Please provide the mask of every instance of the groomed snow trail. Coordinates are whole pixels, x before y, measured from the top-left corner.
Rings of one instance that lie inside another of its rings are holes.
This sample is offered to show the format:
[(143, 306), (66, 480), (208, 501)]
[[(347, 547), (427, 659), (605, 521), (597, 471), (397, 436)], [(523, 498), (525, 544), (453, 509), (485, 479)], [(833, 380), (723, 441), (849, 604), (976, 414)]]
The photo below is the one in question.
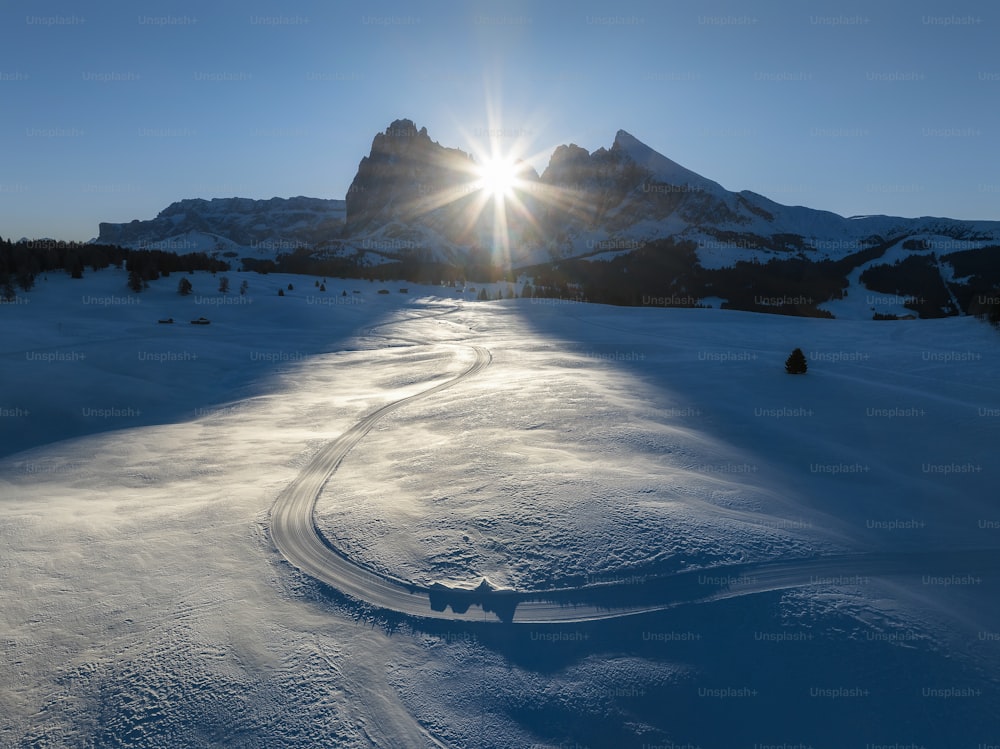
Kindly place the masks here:
[(334, 552), (322, 539), (313, 523), (313, 514), (320, 492), (350, 450), (387, 414), (415, 400), (426, 398), (451, 387), (483, 370), (491, 362), (491, 353), (486, 349), (475, 345), (475, 363), (455, 377), (421, 392), (384, 405), (364, 418), (321, 450), (278, 497), (271, 514), (271, 534), (273, 542), (286, 559), (302, 571), (354, 598), (371, 602), (378, 607), (414, 615), (426, 615), (431, 610), (426, 592), (412, 591), (401, 583), (387, 580), (364, 569)]
[(406, 405), (445, 391), (483, 371), (493, 360), (489, 349), (474, 345), (475, 362), (452, 379), (380, 407), (324, 447), (279, 496), (271, 512), (271, 537), (278, 550), (294, 567), (350, 597), (379, 609), (415, 617), (464, 621), (501, 621), (523, 624), (555, 624), (609, 619), (668, 609), (676, 606), (809, 585), (849, 585), (863, 583), (870, 577), (971, 575), (1000, 571), (1000, 551), (993, 549), (942, 550), (921, 552), (862, 553), (732, 565), (645, 578), (635, 581), (543, 591), (472, 590), (420, 586), (376, 573), (352, 561), (323, 538), (314, 523), (314, 511), (321, 492), (344, 458), (384, 416)]

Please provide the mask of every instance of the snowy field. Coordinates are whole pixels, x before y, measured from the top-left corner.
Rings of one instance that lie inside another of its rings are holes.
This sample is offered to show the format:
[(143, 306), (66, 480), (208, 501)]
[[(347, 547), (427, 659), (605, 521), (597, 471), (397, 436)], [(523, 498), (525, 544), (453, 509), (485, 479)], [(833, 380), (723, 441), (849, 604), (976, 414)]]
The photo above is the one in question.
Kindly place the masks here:
[[(228, 295), (209, 274), (194, 274), (192, 296), (178, 297), (176, 274), (132, 296), (120, 271), (106, 270), (76, 281), (53, 274), (19, 303), (0, 307), (0, 747), (125, 746), (373, 747), (690, 747), (715, 748), (912, 746), (974, 749), (1000, 744), (1000, 584), (989, 570), (945, 571), (918, 564), (897, 574), (815, 579), (811, 584), (599, 622), (541, 626), (428, 622), (380, 612), (311, 581), (279, 556), (269, 538), (269, 512), (279, 494), (326, 444), (379, 407), (442, 382), (467, 368), (478, 345), (494, 357), (483, 373), (390, 413), (350, 452), (319, 498), (316, 525), (331, 543), (371, 570), (421, 584), (491, 582), (524, 590), (618, 581), (734, 563), (798, 559), (824, 554), (1000, 549), (1000, 501), (993, 458), (1000, 433), (1000, 336), (973, 319), (885, 322), (788, 318), (718, 310), (638, 309), (520, 300), (482, 303), (448, 289), (327, 279), (324, 293), (308, 277), (231, 273)], [(788, 377), (782, 363), (796, 345), (811, 359), (808, 376)]]

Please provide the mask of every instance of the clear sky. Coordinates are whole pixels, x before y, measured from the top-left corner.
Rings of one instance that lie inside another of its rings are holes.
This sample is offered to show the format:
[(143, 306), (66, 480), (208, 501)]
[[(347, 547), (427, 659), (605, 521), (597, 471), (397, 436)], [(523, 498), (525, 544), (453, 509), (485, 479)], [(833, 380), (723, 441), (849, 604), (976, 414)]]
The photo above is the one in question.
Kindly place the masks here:
[(98, 222), (151, 218), (173, 201), (193, 197), (343, 197), (374, 135), (398, 118), (410, 118), (443, 145), (483, 151), (492, 137), (501, 150), (522, 150), (540, 172), (557, 144), (574, 142), (590, 150), (610, 146), (618, 129), (626, 130), (655, 150), (732, 190), (750, 189), (783, 203), (827, 209), (846, 215), (877, 213), (1000, 220), (1000, 6), (993, 0), (768, 0), (737, 2), (706, 0), (488, 2), (445, 0), (418, 2), (273, 1), (7, 0), (0, 5), (0, 236), (87, 240), (97, 235)]

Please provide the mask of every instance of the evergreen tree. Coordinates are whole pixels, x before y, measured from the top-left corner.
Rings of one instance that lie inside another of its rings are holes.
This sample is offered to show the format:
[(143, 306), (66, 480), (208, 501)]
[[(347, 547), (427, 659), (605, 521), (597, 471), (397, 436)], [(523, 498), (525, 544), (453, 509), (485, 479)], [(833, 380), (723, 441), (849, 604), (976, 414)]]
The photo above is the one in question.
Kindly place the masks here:
[(12, 279), (8, 275), (3, 283), (2, 291), (0, 291), (0, 299), (5, 302), (12, 302), (16, 300), (16, 293)]
[(786, 372), (790, 374), (806, 374), (808, 365), (806, 357), (800, 348), (795, 348), (791, 354), (786, 360), (785, 365)]
[(278, 296), (284, 296), (284, 290), (280, 288), (278, 290)]
[(185, 296), (190, 294), (192, 290), (192, 284), (186, 277), (182, 277), (178, 284), (178, 294)]
[(488, 293), (485, 287), (480, 289), (476, 300), (483, 301), (488, 301), (489, 297)]
[(35, 254), (29, 254), (19, 257), (15, 257), (14, 267), (16, 284), (24, 291), (29, 291), (33, 288), (37, 274), (40, 272), (41, 268), (40, 264)]
[(72, 279), (83, 279), (83, 265), (78, 255), (74, 250), (67, 253), (64, 264)]
[(17, 283), (20, 288), (25, 291), (30, 291), (34, 286), (36, 274), (32, 272), (26, 271), (23, 269), (19, 269), (17, 275)]
[(144, 281), (140, 272), (136, 270), (129, 271), (128, 280), (128, 286), (132, 291), (141, 292), (144, 287)]
[(229, 289), (229, 279), (225, 276), (221, 276), (219, 281), (219, 285), (218, 290), (222, 293), (228, 293)]
[(240, 294), (245, 296), (249, 288), (248, 281), (244, 279), (240, 286)]

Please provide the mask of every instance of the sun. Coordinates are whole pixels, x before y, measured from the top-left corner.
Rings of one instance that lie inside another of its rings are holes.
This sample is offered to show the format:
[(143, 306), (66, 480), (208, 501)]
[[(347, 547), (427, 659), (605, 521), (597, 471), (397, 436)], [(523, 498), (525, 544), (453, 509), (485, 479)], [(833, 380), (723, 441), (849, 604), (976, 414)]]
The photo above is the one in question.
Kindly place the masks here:
[(510, 197), (519, 180), (518, 174), (519, 170), (518, 165), (510, 158), (491, 158), (478, 167), (478, 187), (487, 194), (487, 196), (497, 198)]
[(496, 267), (511, 267), (512, 255), (531, 245), (543, 231), (540, 221), (549, 209), (575, 210), (579, 200), (576, 190), (541, 182), (534, 165), (543, 161), (550, 148), (534, 151), (530, 148), (536, 128), (506, 128), (497, 105), (487, 97), (487, 127), (470, 131), (459, 121), (454, 125), (466, 141), (448, 166), (452, 173), (439, 189), (418, 191), (419, 195), (407, 207), (415, 215), (424, 215), (451, 206), (457, 211), (446, 214), (455, 221), (456, 236), (463, 237), (461, 241), (488, 251)]

